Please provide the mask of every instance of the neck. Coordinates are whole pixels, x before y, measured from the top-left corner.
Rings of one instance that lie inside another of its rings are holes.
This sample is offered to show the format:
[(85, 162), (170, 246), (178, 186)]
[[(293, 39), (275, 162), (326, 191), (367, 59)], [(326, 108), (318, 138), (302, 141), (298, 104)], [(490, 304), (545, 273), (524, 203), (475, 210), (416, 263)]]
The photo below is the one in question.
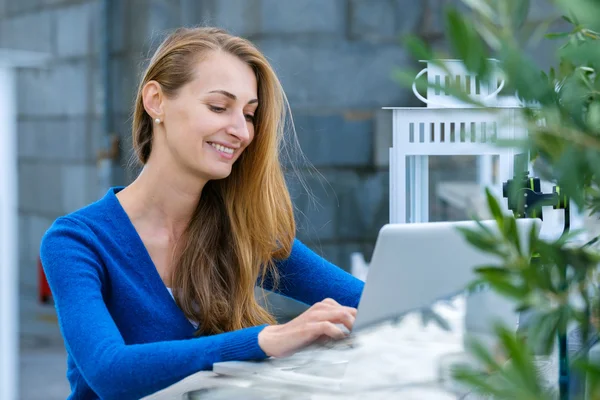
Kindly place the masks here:
[(121, 192), (119, 197), (132, 220), (142, 220), (155, 227), (167, 229), (174, 237), (178, 238), (186, 228), (198, 203), (201, 193), (206, 181), (202, 181), (196, 176), (191, 176), (184, 173), (173, 171), (174, 164), (163, 166), (149, 159), (142, 172), (134, 182)]

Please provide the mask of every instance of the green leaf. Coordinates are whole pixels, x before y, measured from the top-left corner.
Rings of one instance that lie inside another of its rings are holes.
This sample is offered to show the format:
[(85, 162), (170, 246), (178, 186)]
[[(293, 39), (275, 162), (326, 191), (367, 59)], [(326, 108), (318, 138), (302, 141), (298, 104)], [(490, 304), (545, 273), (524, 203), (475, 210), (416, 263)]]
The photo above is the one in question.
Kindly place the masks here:
[(486, 225), (481, 222), (482, 221), (477, 219), (475, 221), (480, 231), (478, 232), (489, 240), (496, 240), (496, 236), (492, 230)]
[(517, 337), (514, 332), (503, 326), (499, 325), (496, 328), (496, 332), (501, 341), (503, 347), (507, 350), (510, 357), (515, 368), (518, 372), (518, 375), (524, 384), (528, 388), (531, 393), (537, 393), (541, 392), (541, 387), (536, 373), (536, 369), (532, 357), (523, 344)]
[(595, 364), (589, 361), (585, 358), (579, 358), (573, 362), (573, 367), (581, 372), (582, 376), (586, 376), (588, 394), (587, 398), (596, 400), (600, 398), (600, 365)]
[(556, 288), (552, 280), (551, 269), (545, 266), (541, 265), (532, 265), (529, 269), (534, 272), (534, 279), (531, 286), (535, 285), (538, 288), (545, 292), (549, 292), (554, 294), (558, 294), (558, 288)]
[(402, 41), (404, 46), (413, 57), (418, 60), (429, 60), (434, 58), (432, 51), (426, 42), (425, 42), (420, 38), (414, 35), (407, 35)]
[(490, 351), (478, 341), (469, 338), (465, 347), (474, 357), (476, 364), (481, 364), (481, 369), (459, 363), (451, 369), (451, 374), (456, 381), (465, 385), (478, 393), (490, 396), (495, 399), (519, 399), (544, 400), (552, 398), (550, 393), (542, 388), (540, 380), (537, 376), (536, 369), (530, 356), (531, 350), (517, 338), (510, 328), (496, 327), (496, 334), (500, 340), (501, 347), (507, 352), (515, 355), (508, 363), (500, 365)]
[(564, 15), (561, 18), (566, 21), (572, 24), (573, 24), (573, 21), (568, 16)]
[(504, 230), (504, 215), (497, 200), (496, 199), (489, 188), (485, 188), (486, 197), (489, 209), (493, 217), (496, 221), (501, 232), (505, 231)]
[(495, 254), (501, 257), (505, 256), (505, 253), (498, 248), (498, 243), (494, 240), (486, 237), (482, 235), (475, 231), (471, 231), (470, 229), (462, 227), (456, 228), (460, 231), (468, 242), (481, 250), (485, 252)]
[(504, 228), (505, 236), (506, 240), (512, 244), (519, 255), (523, 256), (522, 251), (519, 234), (516, 222), (516, 219), (512, 216), (506, 216), (504, 224)]
[(521, 0), (517, 1), (513, 1), (511, 4), (513, 5), (513, 10), (512, 27), (515, 31), (522, 27), (526, 20), (529, 13), (530, 7), (530, 0)]
[(475, 268), (475, 272), (484, 275), (493, 276), (506, 277), (506, 276), (511, 274), (511, 271), (504, 267), (500, 266), (483, 266)]
[(451, 45), (458, 58), (462, 60), (469, 71), (476, 72), (481, 78), (486, 77), (489, 70), (487, 59), (487, 51), (481, 38), (471, 24), (468, 23), (465, 16), (455, 9), (449, 8), (446, 12), (446, 22), (448, 29), (448, 34)]
[(547, 33), (544, 37), (548, 39), (560, 39), (568, 37), (571, 34), (567, 32), (561, 32), (559, 33)]
[(489, 3), (489, 1), (483, 0), (462, 0), (466, 5), (481, 15), (486, 21), (495, 19), (495, 11)]
[(427, 309), (422, 311), (421, 312), (421, 316), (422, 324), (426, 326), (428, 323), (432, 322), (434, 323), (443, 330), (450, 331), (451, 327), (446, 319), (445, 319), (437, 313), (431, 309)]
[(496, 398), (501, 395), (501, 391), (491, 382), (490, 375), (477, 370), (471, 367), (462, 365), (459, 365), (452, 368), (451, 372), (453, 379), (473, 389), (479, 394), (487, 396), (493, 396)]
[(476, 359), (482, 363), (484, 367), (490, 370), (497, 370), (501, 368), (500, 364), (496, 360), (493, 354), (492, 355), (485, 345), (480, 341), (471, 337), (468, 337), (465, 344), (466, 349), (468, 349), (470, 353), (474, 355)]
[(553, 83), (556, 79), (556, 71), (554, 67), (551, 67), (549, 71), (549, 83)]
[(553, 311), (543, 313), (538, 311), (531, 322), (528, 332), (528, 340), (537, 350), (543, 354), (550, 354), (554, 346), (555, 340), (557, 336), (560, 319), (561, 310), (551, 310)]
[(517, 300), (521, 300), (525, 298), (529, 292), (526, 288), (520, 285), (512, 283), (506, 280), (500, 279), (496, 277), (489, 277), (488, 281), (490, 285), (496, 292), (509, 298)]

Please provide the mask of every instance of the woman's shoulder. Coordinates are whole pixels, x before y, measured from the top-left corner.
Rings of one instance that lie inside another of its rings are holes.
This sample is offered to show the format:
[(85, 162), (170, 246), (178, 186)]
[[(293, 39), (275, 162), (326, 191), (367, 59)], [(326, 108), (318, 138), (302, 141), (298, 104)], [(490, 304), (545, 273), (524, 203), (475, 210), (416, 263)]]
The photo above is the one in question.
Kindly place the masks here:
[(56, 219), (45, 233), (43, 240), (49, 237), (53, 237), (86, 238), (91, 239), (96, 236), (95, 232), (104, 231), (102, 232), (110, 231), (114, 225), (115, 211), (114, 198), (114, 194), (108, 193), (104, 197), (79, 209), (64, 215)]

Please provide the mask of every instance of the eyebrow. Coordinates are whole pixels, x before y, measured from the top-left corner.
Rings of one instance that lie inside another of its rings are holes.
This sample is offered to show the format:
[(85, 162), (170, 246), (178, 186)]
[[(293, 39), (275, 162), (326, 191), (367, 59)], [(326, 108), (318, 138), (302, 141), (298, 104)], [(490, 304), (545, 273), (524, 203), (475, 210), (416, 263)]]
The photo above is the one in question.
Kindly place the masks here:
[[(227, 91), (223, 90), (215, 90), (208, 93), (218, 93), (224, 95), (229, 98), (233, 100), (237, 100), (237, 96)], [(258, 99), (254, 98), (256, 99), (252, 99), (247, 103), (249, 104), (258, 103)]]

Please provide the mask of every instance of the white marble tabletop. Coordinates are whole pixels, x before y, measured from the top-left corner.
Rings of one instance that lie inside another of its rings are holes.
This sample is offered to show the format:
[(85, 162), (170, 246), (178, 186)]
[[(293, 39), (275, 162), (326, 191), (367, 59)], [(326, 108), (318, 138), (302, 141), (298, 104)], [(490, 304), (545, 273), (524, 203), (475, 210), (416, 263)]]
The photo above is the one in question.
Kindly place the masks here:
[[(353, 336), (354, 345), (351, 349), (307, 350), (286, 359), (270, 359), (256, 364), (265, 371), (243, 378), (234, 378), (209, 371), (198, 372), (167, 388), (144, 398), (143, 400), (211, 400), (237, 398), (254, 399), (325, 400), (357, 399), (366, 400), (398, 398), (405, 400), (444, 400), (457, 399), (482, 400), (480, 396), (470, 393), (449, 379), (449, 367), (457, 362), (466, 362), (469, 358), (464, 350), (465, 314), (466, 303), (464, 296), (458, 296), (450, 302), (441, 302), (432, 309), (446, 321), (450, 328), (446, 331), (434, 322), (423, 325), (420, 313), (410, 314), (397, 323), (388, 322)], [(554, 387), (559, 373), (555, 355), (541, 358), (535, 362), (540, 366), (540, 373), (549, 387)], [(306, 383), (299, 384), (288, 374), (298, 374), (291, 371), (273, 373), (273, 366), (294, 365), (300, 364), (315, 368), (318, 376), (302, 374)], [(330, 363), (341, 360), (342, 373), (332, 373), (336, 367)], [(494, 347), (493, 338), (485, 344)]]
[[(458, 394), (448, 390), (456, 386), (442, 380), (445, 375), (442, 366), (450, 364), (448, 360), (464, 357), (463, 340), (465, 305), (464, 298), (459, 297), (450, 304), (441, 303), (433, 309), (446, 320), (451, 329), (446, 331), (432, 321), (424, 326), (419, 314), (410, 314), (397, 323), (387, 323), (358, 334), (353, 338), (355, 345), (352, 349), (338, 350), (314, 350), (302, 352), (288, 359), (268, 360), (264, 362), (265, 368), (271, 368), (270, 364), (295, 363), (301, 361), (319, 368), (323, 360), (334, 360), (343, 353), (345, 372), (339, 376), (328, 378), (331, 366), (325, 366), (319, 379), (331, 379), (331, 385), (294, 385), (292, 379), (260, 373), (244, 379), (218, 375), (211, 371), (198, 372), (163, 390), (147, 397), (143, 400), (184, 399), (204, 399), (244, 398), (303, 399), (319, 400), (334, 399), (389, 399), (391, 394), (400, 395), (402, 399), (439, 400), (458, 398)], [(298, 374), (290, 371), (284, 374)], [(311, 375), (305, 375), (310, 381)]]

